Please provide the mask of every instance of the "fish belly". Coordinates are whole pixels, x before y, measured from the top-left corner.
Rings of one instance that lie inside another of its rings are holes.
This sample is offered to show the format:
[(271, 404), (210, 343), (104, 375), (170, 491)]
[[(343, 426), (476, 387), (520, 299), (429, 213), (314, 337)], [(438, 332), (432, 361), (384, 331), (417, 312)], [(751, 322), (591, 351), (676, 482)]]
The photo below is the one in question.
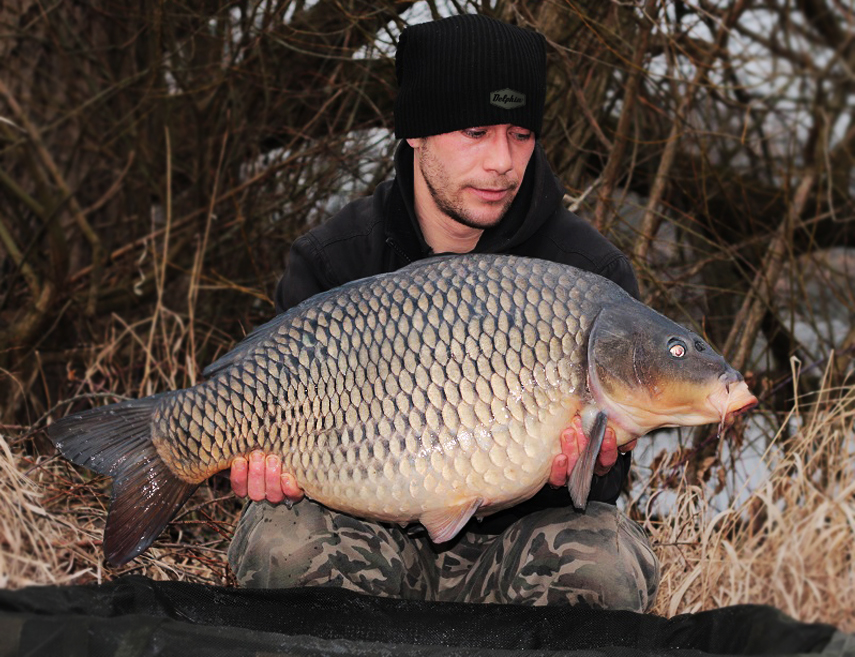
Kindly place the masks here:
[[(352, 443), (328, 456), (314, 454), (291, 465), (308, 496), (330, 507), (372, 519), (401, 522), (417, 519), (426, 511), (456, 506), (470, 499), (481, 499), (479, 515), (484, 515), (512, 505), (531, 496), (546, 483), (553, 458), (560, 452), (560, 432), (569, 423), (569, 414), (563, 410), (542, 423), (530, 423), (528, 430), (523, 424), (498, 427), (479, 433), (465, 431), (442, 438), (430, 436), (395, 436), (368, 441), (364, 449)], [(330, 466), (324, 467), (324, 460), (329, 460)]]

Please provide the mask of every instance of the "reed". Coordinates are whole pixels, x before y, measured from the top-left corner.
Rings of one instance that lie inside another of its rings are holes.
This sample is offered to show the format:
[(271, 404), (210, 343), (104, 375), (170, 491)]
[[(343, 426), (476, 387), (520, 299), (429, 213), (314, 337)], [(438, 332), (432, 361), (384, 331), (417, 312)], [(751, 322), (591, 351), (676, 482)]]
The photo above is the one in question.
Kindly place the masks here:
[(729, 504), (724, 509), (713, 506), (709, 489), (680, 483), (671, 515), (644, 520), (655, 541), (662, 566), (661, 588), (654, 611), (666, 616), (746, 603), (773, 605), (793, 617), (806, 622), (827, 622), (851, 632), (855, 627), (855, 564), (852, 547), (855, 543), (855, 442), (852, 429), (855, 416), (855, 390), (823, 388), (812, 403), (795, 408), (785, 421), (793, 432), (785, 439), (785, 431), (779, 431), (767, 448), (762, 461), (767, 471), (764, 479), (750, 490), (735, 491)]

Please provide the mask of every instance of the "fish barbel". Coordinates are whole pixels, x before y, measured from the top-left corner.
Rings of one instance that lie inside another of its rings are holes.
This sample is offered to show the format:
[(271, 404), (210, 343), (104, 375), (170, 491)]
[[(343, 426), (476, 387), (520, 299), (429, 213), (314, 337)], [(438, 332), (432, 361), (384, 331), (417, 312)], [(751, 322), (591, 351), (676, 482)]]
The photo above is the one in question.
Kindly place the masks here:
[(451, 540), (473, 516), (480, 517), (528, 499), (547, 482), (553, 458), (561, 452), (560, 435), (578, 412), (590, 441), (568, 483), (575, 506), (584, 508), (605, 426), (614, 428), (619, 446), (658, 428), (723, 422), (757, 403), (744, 381), (703, 339), (637, 301), (610, 280), (565, 265), (508, 255), (464, 255), (434, 257), (393, 272), (355, 281), (312, 297), (262, 326), (203, 372), (206, 380), (193, 387), (71, 414), (48, 427), (48, 435), (67, 459), (113, 478), (112, 501), (105, 529), (104, 549), (109, 562), (122, 565), (146, 549), (200, 483), (256, 449), (281, 455), (282, 464), (309, 497), (332, 508), (364, 518), (401, 523), (422, 522), (435, 542)]

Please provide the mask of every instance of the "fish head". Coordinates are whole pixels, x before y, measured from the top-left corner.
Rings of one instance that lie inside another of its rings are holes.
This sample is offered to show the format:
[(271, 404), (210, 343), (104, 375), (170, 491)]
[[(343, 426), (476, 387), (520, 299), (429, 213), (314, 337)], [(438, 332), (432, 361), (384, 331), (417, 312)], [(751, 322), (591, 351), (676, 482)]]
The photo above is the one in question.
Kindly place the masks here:
[(610, 423), (622, 429), (627, 441), (661, 427), (686, 426), (729, 422), (735, 416), (755, 406), (757, 401), (740, 374), (700, 336), (638, 302), (627, 301), (605, 307), (598, 315), (591, 329), (588, 346), (588, 380), (594, 401), (608, 413)]

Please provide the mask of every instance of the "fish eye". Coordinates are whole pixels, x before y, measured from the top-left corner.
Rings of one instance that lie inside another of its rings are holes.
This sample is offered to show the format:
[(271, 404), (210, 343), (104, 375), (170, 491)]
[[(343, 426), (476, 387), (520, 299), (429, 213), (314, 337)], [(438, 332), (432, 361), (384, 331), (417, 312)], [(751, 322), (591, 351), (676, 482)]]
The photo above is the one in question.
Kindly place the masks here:
[(682, 358), (686, 355), (687, 349), (686, 344), (682, 341), (678, 339), (674, 338), (669, 341), (669, 347), (668, 345), (669, 353), (675, 358)]

